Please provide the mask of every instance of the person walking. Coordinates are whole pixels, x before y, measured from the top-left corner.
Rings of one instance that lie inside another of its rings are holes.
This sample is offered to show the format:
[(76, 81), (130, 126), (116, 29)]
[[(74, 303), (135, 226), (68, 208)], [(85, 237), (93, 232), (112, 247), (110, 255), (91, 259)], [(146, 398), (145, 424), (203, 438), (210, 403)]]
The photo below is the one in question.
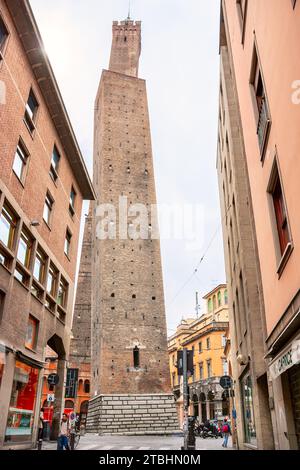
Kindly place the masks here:
[(40, 412), (39, 421), (38, 437), (38, 441), (42, 441), (43, 440), (44, 422), (44, 408), (41, 408)]
[(222, 447), (227, 448), (228, 444), (228, 440), (230, 435), (232, 434), (230, 426), (228, 421), (225, 417), (222, 428), (222, 432), (224, 436), (224, 440), (222, 446)]
[(60, 424), (60, 430), (58, 440), (57, 450), (62, 450), (67, 449), (65, 450), (70, 450), (68, 441), (69, 431), (70, 433), (69, 420), (67, 414), (64, 413)]

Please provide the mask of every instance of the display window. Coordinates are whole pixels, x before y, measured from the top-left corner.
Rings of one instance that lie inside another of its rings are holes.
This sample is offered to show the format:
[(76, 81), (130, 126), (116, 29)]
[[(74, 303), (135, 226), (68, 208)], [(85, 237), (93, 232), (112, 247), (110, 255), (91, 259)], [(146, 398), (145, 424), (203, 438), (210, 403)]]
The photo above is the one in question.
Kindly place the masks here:
[(244, 422), (245, 438), (245, 442), (254, 446), (257, 446), (257, 442), (255, 422), (254, 414), (253, 391), (253, 387), (251, 377), (250, 375), (246, 375), (242, 381), (243, 408), (244, 414)]
[(39, 369), (31, 367), (30, 365), (17, 361), (16, 363), (8, 416), (5, 438), (6, 441), (15, 442), (23, 442), (30, 441), (32, 436), (33, 426), (38, 384)]

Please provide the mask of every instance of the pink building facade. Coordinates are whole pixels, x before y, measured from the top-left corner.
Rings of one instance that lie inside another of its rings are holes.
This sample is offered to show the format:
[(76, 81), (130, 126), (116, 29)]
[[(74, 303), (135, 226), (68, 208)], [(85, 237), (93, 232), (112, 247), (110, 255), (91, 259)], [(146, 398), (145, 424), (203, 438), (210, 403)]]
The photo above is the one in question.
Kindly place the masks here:
[[(300, 0), (294, 0), (238, 0), (223, 0), (221, 15), (221, 47), (225, 37), (232, 65), (241, 126), (247, 176), (250, 192), (250, 203), (255, 227), (255, 234), (263, 300), (264, 320), (261, 326), (250, 325), (250, 334), (263, 344), (263, 356), (266, 366), (268, 382), (268, 401), (265, 405), (270, 409), (275, 449), (299, 449), (300, 445), (300, 273), (299, 265), (300, 253), (299, 192), (300, 164), (299, 152), (300, 144), (300, 63), (298, 46), (300, 42)], [(251, 315), (248, 298), (247, 303), (246, 327), (249, 335), (249, 319)], [(232, 166), (233, 175), (236, 169)]]

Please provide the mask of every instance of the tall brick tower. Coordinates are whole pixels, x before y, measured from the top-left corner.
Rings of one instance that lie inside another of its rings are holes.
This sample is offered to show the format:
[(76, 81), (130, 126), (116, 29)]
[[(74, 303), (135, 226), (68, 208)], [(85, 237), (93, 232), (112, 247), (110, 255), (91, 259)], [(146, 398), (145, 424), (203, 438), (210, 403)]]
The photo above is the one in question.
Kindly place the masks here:
[[(141, 22), (127, 21), (113, 22), (113, 38), (109, 70), (103, 71), (96, 100), (95, 113), (94, 156), (94, 182), (97, 198), (93, 213), (92, 276), (92, 398), (89, 407), (88, 430), (104, 433), (164, 433), (171, 432), (178, 428), (174, 400), (171, 391), (167, 349), (167, 335), (159, 238), (152, 239), (153, 221), (147, 225), (147, 234), (137, 240), (127, 234), (134, 217), (128, 217), (128, 223), (120, 236), (119, 223), (125, 211), (119, 209), (120, 197), (126, 198), (129, 210), (136, 204), (143, 204), (150, 212), (151, 204), (156, 205), (156, 199), (146, 87), (145, 81), (137, 77), (141, 47)], [(109, 204), (117, 209), (116, 238), (103, 240), (98, 238), (99, 206)]]

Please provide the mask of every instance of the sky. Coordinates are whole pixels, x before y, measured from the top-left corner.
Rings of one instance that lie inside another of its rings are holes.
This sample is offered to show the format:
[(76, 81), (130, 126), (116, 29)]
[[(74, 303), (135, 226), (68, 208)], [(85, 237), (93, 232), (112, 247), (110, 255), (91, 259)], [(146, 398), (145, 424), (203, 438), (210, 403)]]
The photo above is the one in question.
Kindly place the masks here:
[[(142, 49), (139, 76), (147, 80), (147, 85), (158, 204), (199, 205), (201, 215), (197, 241), (192, 244), (186, 239), (161, 241), (163, 271), (168, 333), (173, 334), (181, 319), (196, 315), (196, 290), (200, 299), (216, 285), (225, 281), (222, 236), (216, 166), (218, 112), (219, 58), (218, 49), (220, 0), (131, 0), (131, 18), (142, 21)], [(31, 0), (31, 5), (68, 112), (88, 168), (92, 175), (93, 135), (93, 108), (102, 69), (108, 67), (112, 34), (112, 21), (126, 19), (128, 12), (128, 0), (36, 0)], [(206, 256), (193, 277), (193, 272), (205, 252)], [(206, 308), (202, 304), (202, 313)]]

